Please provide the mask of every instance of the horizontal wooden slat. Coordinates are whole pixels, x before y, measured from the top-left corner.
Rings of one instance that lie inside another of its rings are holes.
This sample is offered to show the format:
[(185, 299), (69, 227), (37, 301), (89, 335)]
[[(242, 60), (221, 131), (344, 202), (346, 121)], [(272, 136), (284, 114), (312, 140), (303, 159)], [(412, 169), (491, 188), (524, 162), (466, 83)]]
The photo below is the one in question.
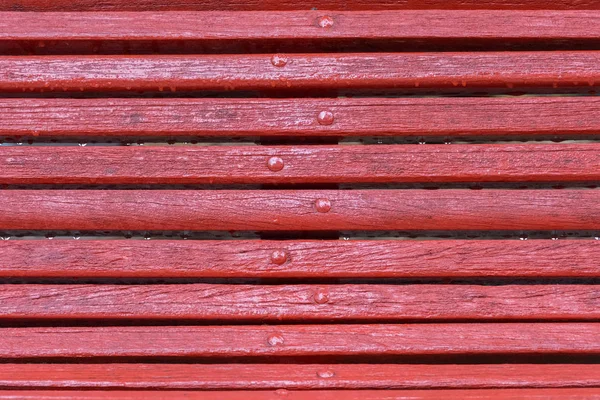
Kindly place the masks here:
[(12, 358), (129, 357), (209, 357), (264, 356), (318, 356), (433, 355), (548, 354), (600, 354), (600, 323), (501, 323), (447, 324), (366, 325), (301, 325), (255, 326), (106, 327), (92, 328), (88, 327), (8, 328), (0, 328), (0, 358)]
[(0, 148), (0, 184), (187, 184), (300, 183), (489, 182), (600, 181), (600, 144), (520, 145), (432, 145), (284, 146), (270, 147), (256, 146), (132, 147), (36, 147), (32, 148), (10, 147)]
[[(56, 13), (36, 13), (0, 12), (0, 40), (178, 40), (311, 39), (421, 39), (425, 40), (446, 39), (522, 39), (526, 40), (561, 39), (600, 39), (600, 13), (591, 10), (571, 11), (540, 10), (536, 11), (448, 10), (360, 11), (356, 12), (340, 11), (335, 12), (314, 10), (310, 11), (279, 11), (233, 12), (229, 11), (189, 12), (165, 12), (143, 13), (136, 12)], [(321, 26), (324, 17), (328, 17), (331, 24), (326, 27)]]
[(0, 364), (0, 388), (32, 388), (145, 389), (182, 389), (229, 390), (244, 389), (248, 390), (281, 389), (376, 389), (499, 388), (534, 387), (538, 388), (587, 387), (600, 387), (600, 371), (592, 365), (563, 364), (545, 365), (512, 364), (488, 365), (397, 365), (357, 364), (309, 365), (282, 364), (278, 365), (260, 364), (220, 364), (199, 365), (171, 364)]
[(220, 284), (151, 285), (0, 285), (0, 319), (159, 319), (297, 321), (370, 320), (374, 321), (450, 320), (600, 320), (600, 287), (593, 285), (513, 285), (489, 287), (472, 285), (232, 285)]
[(91, 391), (71, 390), (67, 391), (59, 390), (0, 390), (0, 399), (5, 400), (27, 399), (44, 400), (48, 399), (57, 400), (90, 400), (105, 399), (122, 400), (155, 399), (177, 398), (211, 400), (279, 400), (283, 398), (293, 400), (311, 400), (316, 398), (326, 400), (430, 400), (434, 399), (503, 400), (521, 400), (525, 399), (548, 400), (595, 400), (600, 399), (600, 390), (596, 388), (567, 388), (551, 389), (479, 389), (463, 390), (459, 389), (445, 390), (327, 390), (298, 391), (282, 389), (267, 391), (190, 391), (143, 391), (129, 390), (125, 391), (113, 390), (107, 391), (97, 390)]
[(53, 230), (248, 230), (266, 231), (299, 230), (319, 231), (338, 230), (569, 230), (577, 229), (586, 230), (600, 229), (600, 190), (478, 190), (452, 189), (448, 190), (275, 190), (266, 191), (232, 190), (198, 191), (176, 190), (6, 190), (0, 192), (0, 229)]
[(600, 277), (600, 240), (439, 240), (432, 241), (362, 240), (340, 241), (289, 241), (237, 240), (233, 241), (153, 240), (26, 240), (0, 241), (0, 277), (62, 277), (231, 278), (410, 278), (437, 277)]
[[(314, 7), (315, 2), (292, 0), (259, 0), (249, 1), (235, 0), (225, 2), (218, 0), (137, 0), (133, 1), (117, 0), (105, 0), (101, 2), (93, 0), (55, 0), (51, 2), (40, 0), (0, 0), (0, 10), (17, 11), (112, 11), (123, 10), (144, 11), (167, 10), (307, 10)], [(356, 9), (360, 10), (417, 9), (553, 9), (600, 9), (600, 5), (597, 0), (572, 0), (567, 2), (554, 0), (547, 1), (539, 0), (408, 0), (404, 1), (388, 0), (325, 0), (319, 2), (319, 10), (351, 10)]]
[[(600, 133), (600, 99), (591, 96), (583, 97), (402, 98), (316, 99), (136, 99), (0, 99), (0, 136), (60, 137), (114, 137), (243, 136), (441, 136), (464, 137), (472, 136), (569, 135), (590, 135)], [(322, 110), (333, 114), (333, 122), (329, 125), (320, 125), (318, 117)]]
[(116, 390), (106, 391), (96, 391), (26, 390), (10, 391), (0, 390), (0, 399), (5, 400), (27, 399), (44, 400), (48, 399), (57, 400), (93, 400), (109, 398), (115, 400), (159, 399), (164, 400), (168, 397), (173, 398), (212, 400), (279, 400), (283, 397), (292, 400), (307, 400), (317, 398), (325, 400), (415, 400), (447, 399), (490, 400), (519, 400), (528, 399), (551, 400), (595, 400), (600, 398), (600, 390), (593, 388), (562, 388), (560, 389), (500, 389), (444, 390), (323, 390), (297, 391), (282, 389), (271, 391), (171, 391), (166, 392), (156, 391), (120, 391)]
[(600, 83), (600, 72), (597, 67), (600, 60), (600, 51), (565, 51), (557, 52), (388, 53), (306, 54), (289, 54), (284, 56), (260, 55), (80, 56), (59, 56), (3, 57), (0, 61), (0, 91), (11, 92), (38, 91), (209, 90), (353, 89), (420, 88), (460, 88), (577, 87), (593, 88)]

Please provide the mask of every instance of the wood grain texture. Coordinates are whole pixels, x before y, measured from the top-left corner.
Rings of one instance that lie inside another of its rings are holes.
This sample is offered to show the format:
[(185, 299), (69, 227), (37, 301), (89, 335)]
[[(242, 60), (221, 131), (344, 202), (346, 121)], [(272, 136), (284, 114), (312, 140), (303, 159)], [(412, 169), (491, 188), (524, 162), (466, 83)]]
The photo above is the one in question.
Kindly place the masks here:
[(214, 184), (275, 183), (355, 183), (438, 182), (521, 182), (600, 181), (600, 144), (508, 145), (427, 145), (286, 146), (266, 147), (261, 146), (127, 147), (0, 147), (0, 184)]
[(595, 388), (576, 388), (542, 389), (480, 389), (462, 390), (458, 389), (446, 390), (322, 390), (300, 391), (281, 389), (270, 391), (143, 391), (129, 390), (125, 391), (113, 390), (109, 391), (47, 390), (0, 390), (0, 399), (5, 400), (29, 399), (42, 400), (93, 400), (110, 398), (116, 400), (136, 400), (140, 399), (165, 400), (176, 398), (180, 399), (225, 400), (279, 400), (283, 398), (293, 400), (311, 400), (315, 398), (326, 400), (416, 400), (448, 399), (489, 400), (520, 400), (525, 399), (548, 400), (596, 400), (600, 398), (600, 390)]
[(207, 357), (302, 356), (465, 355), (527, 354), (545, 355), (572, 354), (600, 355), (600, 323), (493, 323), (459, 324), (446, 324), (322, 325), (237, 326), (200, 326), (96, 327), (0, 328), (0, 358), (20, 359), (49, 358), (112, 357)]
[(219, 241), (163, 240), (156, 241), (126, 240), (55, 240), (51, 241), (25, 240), (0, 241), (0, 277), (70, 277), (91, 278), (112, 277), (135, 278), (342, 278), (511, 277), (543, 278), (548, 277), (596, 277), (600, 275), (600, 240), (445, 240), (423, 241), (370, 240), (334, 241), (276, 241), (254, 240)]
[(600, 386), (600, 372), (592, 365), (562, 364), (546, 365), (510, 364), (488, 365), (484, 364), (468, 365), (334, 364), (306, 364), (302, 365), (292, 364), (212, 364), (206, 365), (162, 364), (0, 364), (0, 388), (75, 389), (192, 389), (215, 390), (315, 389), (434, 389), (503, 388), (533, 387), (540, 388), (580, 388)]
[(536, 52), (400, 53), (290, 54), (285, 55), (286, 63), (277, 67), (272, 55), (228, 55), (66, 56), (5, 56), (0, 61), (0, 92), (42, 91), (80, 91), (185, 90), (275, 90), (352, 89), (427, 88), (526, 88), (579, 87), (592, 88), (600, 84), (600, 72), (597, 67), (600, 60), (600, 51)]
[(600, 399), (600, 388), (564, 388), (554, 389), (536, 388), (534, 389), (489, 389), (413, 390), (323, 390), (298, 391), (283, 389), (265, 391), (195, 391), (191, 390), (181, 391), (171, 390), (167, 391), (115, 390), (106, 391), (100, 390), (89, 391), (73, 390), (0, 390), (0, 399), (5, 400), (29, 399), (42, 400), (96, 400), (109, 398), (115, 400), (134, 400), (145, 399), (156, 400), (181, 399), (224, 400), (279, 400), (283, 398), (293, 400), (312, 400), (316, 398), (326, 400), (431, 400), (435, 399), (500, 400), (595, 400)]
[[(483, 136), (554, 135), (592, 135), (600, 133), (600, 99), (591, 96), (585, 97), (399, 98), (324, 99), (230, 99), (222, 98), (198, 99), (0, 99), (0, 136), (59, 137), (110, 137), (247, 136), (448, 136), (456, 137)], [(321, 125), (317, 119), (320, 111), (331, 111), (335, 120), (329, 125)]]
[(0, 319), (112, 319), (187, 320), (268, 321), (395, 321), (428, 320), (436, 321), (477, 320), (600, 320), (600, 288), (595, 285), (512, 285), (488, 287), (472, 285), (247, 285), (208, 284), (164, 285), (52, 285), (19, 284), (15, 285), (0, 285)]
[[(448, 39), (514, 39), (525, 40), (564, 39), (600, 39), (600, 13), (594, 10), (570, 11), (539, 10), (535, 11), (464, 10), (456, 11), (447, 10), (361, 11), (313, 11), (262, 11), (154, 12), (150, 13), (128, 12), (106, 12), (84, 13), (77, 12), (39, 13), (0, 12), (0, 40), (98, 40), (261, 40), (282, 39), (286, 40), (307, 39), (421, 39), (425, 40)], [(326, 28), (320, 26), (319, 21), (324, 15), (332, 18), (333, 24)]]
[(195, 191), (181, 190), (8, 190), (0, 191), (0, 229), (15, 230), (222, 230), (280, 231), (291, 230), (327, 231), (344, 230), (551, 230), (589, 230), (600, 229), (600, 192), (595, 190), (482, 190), (450, 189), (442, 190), (273, 190), (266, 191), (236, 190)]
[[(315, 6), (315, 2), (286, 0), (232, 0), (228, 1), (212, 0), (173, 0), (169, 1), (145, 0), (105, 0), (101, 2), (94, 0), (79, 0), (75, 1), (63, 0), (46, 1), (42, 0), (0, 0), (0, 9), (10, 11), (117, 11), (121, 10), (142, 11), (171, 10), (202, 10), (206, 11), (217, 10), (308, 10)], [(325, 0), (318, 3), (319, 10), (356, 10), (421, 9), (591, 9), (600, 9), (600, 3), (596, 0), (572, 0), (567, 2), (554, 0), (546, 1), (538, 0), (401, 0)]]

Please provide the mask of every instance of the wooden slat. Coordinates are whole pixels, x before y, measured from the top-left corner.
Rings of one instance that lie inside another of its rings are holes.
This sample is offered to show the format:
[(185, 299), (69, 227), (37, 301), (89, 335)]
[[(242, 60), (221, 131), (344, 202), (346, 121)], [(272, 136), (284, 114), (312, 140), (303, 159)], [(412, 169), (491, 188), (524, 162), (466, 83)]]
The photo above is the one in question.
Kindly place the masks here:
[[(591, 135), (600, 133), (600, 98), (590, 97), (577, 97), (401, 98), (321, 99), (150, 99), (0, 99), (0, 136), (60, 137), (114, 137), (243, 136), (443, 136), (461, 137), (476, 136), (564, 135)], [(330, 125), (319, 124), (318, 117), (322, 111), (332, 112), (334, 119)]]
[(595, 400), (600, 398), (600, 393), (598, 389), (563, 388), (559, 389), (501, 389), (447, 390), (327, 390), (293, 391), (282, 389), (278, 389), (274, 391), (170, 391), (166, 392), (156, 391), (80, 391), (74, 390), (66, 391), (36, 390), (0, 391), (0, 399), (5, 400), (27, 399), (44, 400), (48, 399), (57, 400), (90, 400), (105, 399), (122, 400), (155, 399), (177, 398), (211, 400), (279, 400), (283, 398), (293, 400), (308, 400), (316, 398), (326, 400), (428, 400), (435, 399), (502, 400), (521, 400), (525, 399), (548, 400)]
[(0, 229), (55, 230), (253, 230), (264, 231), (299, 230), (325, 231), (332, 230), (587, 230), (600, 229), (600, 192), (596, 190), (477, 190), (454, 189), (450, 190), (273, 190), (267, 191), (233, 190), (198, 191), (174, 190), (6, 190), (0, 192)]
[(423, 320), (443, 321), (470, 320), (600, 320), (600, 288), (595, 285), (513, 285), (489, 287), (472, 285), (231, 285), (223, 284), (151, 285), (27, 285), (0, 285), (0, 319), (156, 319), (295, 321), (324, 321), (343, 320), (400, 321)]
[(269, 326), (194, 326), (106, 327), (92, 328), (88, 327), (8, 328), (0, 328), (0, 358), (17, 359), (91, 357), (211, 357), (262, 356), (318, 356), (437, 355), (546, 354), (575, 354), (600, 355), (600, 323), (498, 323), (452, 324), (442, 324), (368, 325), (291, 325)]
[(0, 364), (0, 388), (24, 388), (55, 389), (59, 388), (116, 389), (152, 389), (257, 390), (286, 388), (291, 389), (380, 389), (502, 388), (533, 387), (539, 388), (586, 387), (600, 387), (600, 371), (592, 365), (563, 364), (545, 365), (512, 364), (496, 365), (401, 365), (386, 364), (382, 365), (364, 364), (303, 365), (287, 364), (272, 365), (266, 364), (212, 364), (206, 365), (164, 364)]
[(300, 391), (281, 389), (266, 391), (172, 391), (164, 392), (158, 391), (112, 390), (108, 391), (48, 390), (0, 390), (0, 399), (5, 400), (27, 399), (44, 400), (93, 400), (109, 398), (113, 400), (132, 400), (147, 399), (152, 400), (172, 398), (177, 398), (211, 400), (279, 400), (283, 398), (293, 400), (311, 400), (316, 398), (324, 400), (434, 400), (442, 399), (492, 400), (521, 400), (525, 399), (548, 400), (595, 400), (600, 399), (600, 389), (594, 388), (575, 388), (537, 389), (480, 389), (462, 390), (458, 389), (446, 390), (322, 390)]
[[(461, 10), (349, 11), (277, 11), (233, 12), (229, 11), (189, 12), (165, 12), (143, 13), (136, 12), (54, 13), (38, 13), (0, 12), (0, 40), (101, 40), (253, 40), (280, 39), (290, 40), (305, 39), (420, 39), (426, 40), (453, 39), (514, 39), (539, 41), (545, 39), (600, 39), (600, 12), (591, 10), (571, 11), (539, 10), (535, 11)], [(329, 17), (330, 26), (322, 27), (323, 17)]]
[(600, 144), (520, 145), (449, 145), (297, 146), (284, 146), (270, 147), (256, 146), (132, 147), (36, 147), (32, 148), (10, 147), (0, 148), (0, 184), (187, 184), (300, 183), (489, 182), (519, 182), (600, 181)]
[(421, 241), (374, 240), (328, 241), (288, 241), (238, 240), (232, 241), (194, 240), (55, 240), (18, 240), (0, 241), (0, 277), (47, 277), (202, 278), (383, 278), (466, 277), (600, 277), (600, 240), (449, 240)]
[[(292, 0), (255, 0), (251, 1), (235, 0), (225, 2), (218, 0), (137, 0), (133, 1), (117, 0), (105, 0), (101, 2), (94, 0), (55, 0), (50, 2), (42, 0), (0, 0), (0, 9), (10, 11), (115, 11), (122, 10), (143, 11), (166, 10), (266, 10), (307, 10), (314, 7), (315, 2)], [(600, 9), (600, 5), (597, 0), (572, 0), (567, 2), (555, 0), (426, 0), (408, 0), (404, 1), (390, 0), (323, 0), (318, 3), (320, 10), (356, 10), (423, 9)]]
[(600, 51), (563, 51), (556, 52), (398, 53), (288, 54), (284, 66), (281, 56), (263, 55), (216, 55), (106, 56), (57, 56), (3, 57), (0, 61), (0, 92), (45, 91), (206, 90), (359, 89), (414, 88), (459, 88), (578, 87), (592, 88), (600, 83), (600, 70), (596, 67), (600, 61)]

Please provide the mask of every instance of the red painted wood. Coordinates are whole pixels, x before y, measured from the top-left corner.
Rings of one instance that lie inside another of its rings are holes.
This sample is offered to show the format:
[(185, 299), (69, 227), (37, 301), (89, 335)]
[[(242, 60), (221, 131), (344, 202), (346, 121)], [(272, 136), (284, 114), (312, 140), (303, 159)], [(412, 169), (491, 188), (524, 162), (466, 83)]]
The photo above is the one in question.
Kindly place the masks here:
[(273, 190), (267, 191), (233, 190), (198, 191), (172, 190), (6, 190), (0, 192), (0, 229), (57, 230), (256, 230), (261, 231), (306, 230), (318, 231), (337, 230), (566, 230), (574, 229), (587, 230), (600, 229), (600, 195), (594, 190), (477, 190), (452, 189), (448, 190)]
[(157, 391), (60, 391), (36, 390), (0, 391), (0, 399), (4, 400), (8, 399), (63, 400), (93, 400), (110, 398), (116, 400), (158, 399), (165, 400), (169, 397), (175, 398), (211, 400), (279, 400), (283, 398), (293, 400), (311, 400), (317, 398), (325, 400), (417, 400), (446, 399), (491, 400), (517, 400), (528, 399), (551, 400), (595, 400), (600, 398), (600, 389), (560, 388), (562, 389), (508, 389), (454, 390), (328, 390), (292, 391), (284, 389), (279, 389), (272, 391), (172, 391), (165, 392)]
[(290, 325), (268, 326), (206, 326), (91, 327), (2, 328), (0, 332), (0, 358), (15, 359), (93, 357), (176, 357), (295, 356), (458, 355), (527, 354), (584, 354), (589, 355), (600, 354), (600, 323), (496, 323), (454, 324), (439, 324), (367, 325)]
[[(0, 10), (17, 11), (115, 11), (122, 10), (143, 11), (166, 10), (282, 10), (307, 10), (315, 7), (315, 3), (307, 1), (279, 0), (233, 0), (225, 2), (217, 0), (173, 0), (169, 1), (145, 0), (126, 1), (122, 0), (105, 0), (101, 2), (94, 0), (54, 0), (50, 2), (42, 0), (0, 0)], [(357, 10), (419, 9), (600, 9), (600, 3), (596, 0), (571, 0), (567, 2), (554, 0), (545, 1), (540, 0), (403, 0), (323, 0), (318, 3), (318, 9), (323, 10)]]
[[(600, 12), (591, 10), (573, 11), (539, 10), (535, 11), (462, 10), (458, 11), (445, 10), (361, 11), (356, 12), (340, 11), (333, 12), (316, 10), (304, 11), (252, 11), (164, 12), (142, 13), (137, 12), (51, 13), (0, 12), (0, 40), (94, 40), (98, 41), (117, 40), (250, 40), (281, 39), (289, 40), (304, 39), (421, 39), (429, 41), (439, 39), (514, 39), (525, 40), (562, 39), (600, 39)], [(323, 29), (320, 23), (323, 16), (330, 17), (334, 24)]]
[(473, 365), (332, 364), (328, 365), (264, 364), (199, 364), (193, 365), (187, 364), (0, 364), (0, 388), (47, 389), (67, 388), (108, 389), (192, 389), (215, 390), (313, 389), (397, 389), (516, 388), (521, 387), (552, 388), (575, 387), (580, 388), (600, 386), (600, 372), (593, 365), (561, 364), (548, 365), (512, 364), (487, 365), (483, 364)]
[(334, 241), (285, 241), (241, 240), (229, 241), (153, 240), (149, 241), (127, 240), (56, 240), (51, 241), (27, 240), (0, 241), (0, 277), (60, 277), (237, 278), (374, 278), (473, 277), (595, 277), (600, 275), (600, 240), (445, 240), (423, 241), (370, 240)]
[(489, 182), (600, 181), (600, 144), (518, 145), (452, 145), (302, 146), (288, 146), (266, 147), (260, 146), (128, 147), (36, 147), (32, 148), (10, 147), (0, 148), (0, 184), (183, 184), (288, 183), (449, 182)]
[[(600, 98), (591, 97), (508, 97), (472, 98), (377, 98), (345, 99), (227, 99), (223, 98), (193, 99), (0, 99), (0, 135), (7, 136), (71, 137), (104, 136), (116, 137), (131, 136), (293, 136), (466, 136), (565, 135), (600, 134)], [(330, 111), (335, 118), (331, 125), (321, 125), (317, 119), (320, 111)]]
[(437, 321), (476, 320), (600, 320), (600, 288), (595, 285), (513, 285), (489, 287), (473, 285), (253, 285), (204, 284), (166, 285), (19, 285), (0, 285), (0, 319), (180, 319), (203, 320), (317, 321), (350, 320), (392, 321), (429, 320)]
[(559, 52), (384, 53), (304, 54), (285, 54), (286, 63), (269, 54), (247, 55), (76, 56), (59, 56), (3, 57), (0, 61), (0, 91), (8, 92), (39, 91), (56, 91), (191, 90), (218, 90), (349, 89), (422, 88), (462, 88), (579, 87), (592, 88), (600, 83), (600, 72), (597, 67), (600, 60), (600, 51), (563, 51)]
[(266, 391), (170, 391), (166, 392), (158, 391), (138, 391), (132, 390), (122, 391), (116, 390), (104, 391), (100, 390), (88, 391), (71, 390), (67, 391), (57, 390), (0, 390), (0, 399), (5, 400), (27, 399), (44, 400), (48, 399), (57, 400), (88, 400), (107, 399), (120, 400), (157, 399), (164, 400), (171, 398), (214, 400), (279, 400), (283, 398), (293, 400), (312, 400), (316, 398), (326, 400), (430, 400), (435, 399), (502, 400), (521, 400), (525, 399), (548, 400), (595, 400), (600, 399), (600, 388), (577, 388), (537, 389), (480, 389), (462, 390), (458, 389), (446, 390), (322, 390), (300, 391), (281, 389)]

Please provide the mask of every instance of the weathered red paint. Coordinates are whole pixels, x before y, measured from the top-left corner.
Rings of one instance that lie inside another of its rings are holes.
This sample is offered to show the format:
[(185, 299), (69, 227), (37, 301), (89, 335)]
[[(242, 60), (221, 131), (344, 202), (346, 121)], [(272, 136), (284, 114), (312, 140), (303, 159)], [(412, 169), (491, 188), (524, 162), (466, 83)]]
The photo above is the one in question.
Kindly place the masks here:
[(600, 181), (600, 144), (518, 145), (442, 145), (312, 146), (199, 146), (186, 148), (161, 146), (155, 147), (37, 147), (31, 148), (9, 147), (0, 148), (0, 184), (199, 184), (274, 183), (383, 183), (406, 182), (533, 182)]
[(413, 241), (389, 240), (313, 241), (284, 241), (246, 240), (224, 241), (200, 240), (65, 240), (57, 239), (52, 241), (22, 240), (0, 241), (0, 277), (28, 277), (199, 278), (400, 278), (480, 277), (493, 279), (499, 277), (594, 277), (600, 275), (600, 240), (435, 240)]
[[(600, 100), (593, 97), (454, 98), (326, 98), (322, 96), (393, 93), (595, 93), (600, 77), (598, 50), (600, 39), (599, 1), (579, 0), (567, 4), (534, 0), (462, 0), (352, 1), (326, 0), (313, 12), (302, 2), (192, 0), (183, 2), (97, 0), (58, 1), (0, 0), (0, 10), (188, 10), (174, 13), (0, 13), (0, 135), (9, 139), (134, 140), (208, 137), (260, 137), (261, 143), (305, 143), (303, 137), (329, 136), (328, 145), (201, 147), (0, 147), (0, 184), (30, 188), (0, 190), (0, 231), (41, 231), (262, 231), (277, 239), (290, 238), (276, 232), (339, 231), (459, 231), (600, 230), (600, 197), (595, 189), (308, 190), (315, 184), (498, 182), (594, 183), (599, 180), (600, 147), (597, 143), (336, 146), (336, 138), (358, 136), (438, 136), (446, 139), (593, 137), (600, 132)], [(497, 277), (548, 278), (598, 278), (600, 263), (599, 240), (441, 240), (421, 241), (245, 240), (241, 241), (10, 240), (0, 247), (0, 314), (0, 398), (217, 398), (434, 399), (599, 398), (600, 374), (594, 364), (561, 364), (600, 357), (600, 292), (592, 280), (526, 282), (498, 285)], [(244, 184), (303, 184), (297, 190), (129, 190), (121, 185)], [(262, 96), (304, 96), (300, 99), (187, 98), (191, 91), (231, 91)], [(485, 285), (388, 281), (384, 278), (433, 278), (435, 282), (457, 277), (484, 279)], [(39, 190), (38, 185), (114, 185), (115, 190)], [(143, 91), (168, 91), (169, 98), (107, 99)], [(457, 360), (457, 364), (381, 364), (422, 360)], [(528, 357), (557, 364), (515, 365)], [(157, 283), (126, 278), (175, 278)], [(79, 277), (108, 279), (76, 284)], [(466, 9), (462, 11), (414, 9)]]
[[(171, 10), (241, 10), (245, 11), (254, 10), (307, 10), (315, 7), (315, 2), (292, 0), (233, 0), (225, 2), (218, 0), (135, 0), (131, 1), (119, 0), (105, 0), (101, 2), (94, 0), (55, 0), (51, 2), (43, 0), (0, 0), (0, 9), (10, 11), (117, 11), (121, 10), (142, 11)], [(378, 10), (401, 9), (584, 9), (600, 9), (600, 3), (596, 0), (571, 0), (567, 2), (554, 0), (402, 0), (323, 0), (318, 3), (319, 10)]]
[(481, 190), (449, 189), (436, 191), (426, 190), (215, 190), (6, 190), (0, 192), (0, 229), (59, 230), (236, 230), (274, 231), (385, 230), (589, 230), (600, 229), (600, 194), (594, 190)]
[(600, 355), (600, 323), (492, 323), (462, 324), (443, 323), (445, 324), (321, 325), (231, 326), (183, 326), (93, 327), (3, 328), (0, 333), (0, 357), (13, 359), (103, 357), (200, 357), (307, 356), (449, 355), (495, 355), (504, 354), (571, 355), (575, 354)]
[(363, 320), (392, 322), (418, 320), (446, 321), (461, 320), (600, 320), (600, 289), (595, 285), (513, 285), (490, 287), (471, 285), (255, 285), (202, 284), (172, 285), (25, 285), (0, 285), (0, 319), (126, 319), (266, 321), (324, 321)]
[(600, 384), (600, 372), (591, 365), (566, 364), (540, 365), (525, 364), (471, 365), (333, 364), (252, 364), (212, 364), (206, 365), (170, 364), (0, 364), (0, 388), (75, 389), (153, 389), (158, 390), (191, 389), (214, 390), (317, 389), (413, 389), (522, 388), (532, 387), (541, 388), (597, 388)]
[[(535, 389), (483, 389), (421, 390), (303, 390), (299, 391), (283, 389), (279, 389), (267, 391), (195, 391), (191, 390), (181, 391), (170, 390), (166, 392), (160, 391), (112, 390), (108, 391), (98, 390), (68, 390), (0, 390), (0, 399), (5, 400), (25, 399), (46, 400), (93, 400), (109, 398), (115, 400), (137, 400), (141, 399), (158, 400), (164, 400), (168, 397), (196, 400), (279, 400), (283, 398), (293, 400), (312, 400), (316, 398), (326, 400), (436, 400), (442, 398), (446, 399), (489, 400), (520, 400), (524, 399), (547, 400), (595, 400), (600, 399), (600, 388), (568, 388), (550, 389)], [(568, 364), (567, 369), (574, 367)]]
[[(545, 135), (550, 136), (563, 136), (596, 135), (600, 133), (600, 98), (588, 97), (395, 98), (327, 99), (230, 99), (220, 98), (198, 99), (0, 99), (0, 136), (60, 137), (94, 137), (113, 138), (142, 136), (146, 137), (225, 136), (436, 136), (464, 137)], [(330, 111), (335, 118), (331, 125), (318, 124), (318, 116), (322, 110)]]
[[(522, 11), (476, 10), (421, 10), (341, 11), (331, 12), (318, 10), (304, 11), (259, 11), (157, 12), (149, 13), (127, 12), (102, 12), (88, 13), (72, 12), (36, 13), (0, 12), (0, 40), (52, 41), (79, 40), (109, 41), (172, 40), (253, 40), (304, 40), (367, 39), (443, 40), (482, 39), (487, 40), (514, 39), (537, 42), (549, 39), (600, 39), (600, 12), (592, 10), (579, 11), (533, 10)], [(324, 16), (329, 17), (333, 24), (326, 28), (320, 27), (319, 20)]]
[(161, 91), (217, 90), (221, 91), (252, 90), (377, 89), (410, 88), (468, 88), (472, 89), (493, 88), (529, 88), (578, 87), (592, 89), (600, 83), (600, 72), (597, 67), (600, 62), (600, 51), (542, 51), (538, 52), (360, 53), (325, 54), (288, 54), (285, 67), (274, 66), (271, 61), (272, 55), (156, 55), (134, 56), (10, 56), (0, 58), (0, 92), (45, 91), (87, 91), (100, 92), (142, 90)]

